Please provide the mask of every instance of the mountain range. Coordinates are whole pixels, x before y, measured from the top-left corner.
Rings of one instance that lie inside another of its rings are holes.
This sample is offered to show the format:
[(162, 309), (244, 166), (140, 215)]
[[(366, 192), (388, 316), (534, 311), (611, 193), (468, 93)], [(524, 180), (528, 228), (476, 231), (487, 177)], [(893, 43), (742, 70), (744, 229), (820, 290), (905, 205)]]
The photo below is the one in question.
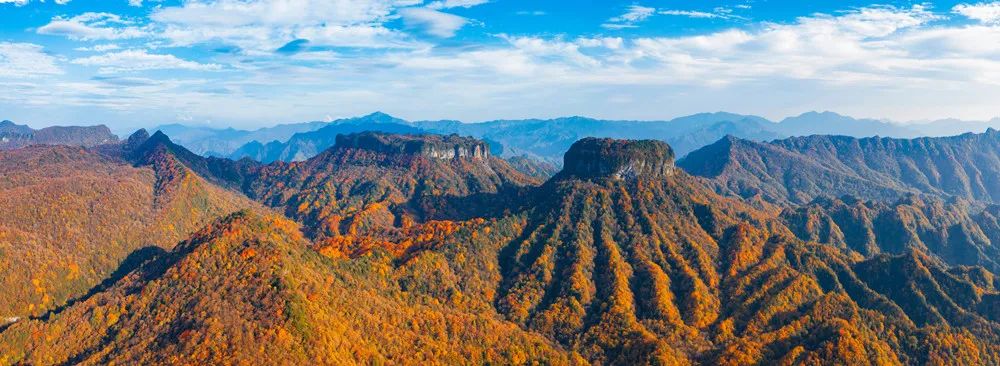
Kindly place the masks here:
[(729, 136), (691, 153), (679, 165), (692, 174), (710, 179), (719, 191), (775, 203), (807, 203), (821, 195), (837, 197), (847, 195), (870, 199), (897, 199), (907, 194), (921, 193), (947, 197), (958, 197), (986, 202), (997, 202), (1000, 197), (1000, 132), (991, 128), (982, 134), (968, 133), (956, 136), (907, 139), (875, 137), (862, 138), (817, 135), (762, 142), (745, 140)]
[(647, 138), (662, 140), (670, 144), (680, 157), (727, 135), (757, 141), (766, 141), (788, 137), (820, 134), (859, 137), (874, 136), (908, 138), (923, 136), (947, 136), (970, 132), (982, 132), (991, 127), (1000, 128), (1000, 118), (989, 121), (962, 121), (953, 119), (904, 123), (870, 119), (857, 119), (830, 112), (811, 112), (774, 122), (761, 117), (719, 112), (697, 114), (664, 121), (621, 121), (574, 117), (550, 119), (504, 120), (469, 123), (457, 121), (407, 121), (382, 113), (331, 121), (279, 125), (271, 128), (249, 131), (177, 125), (168, 125), (155, 128), (168, 134), (177, 143), (200, 155), (236, 158), (248, 157), (261, 162), (305, 160), (332, 146), (337, 134), (359, 132), (368, 130), (395, 133), (418, 133), (457, 134), (479, 138), (490, 142), (494, 155), (505, 158), (525, 157), (557, 165), (561, 164), (562, 153), (574, 142), (584, 137)]
[(565, 150), (559, 171), (546, 180), (499, 157), (492, 141), (454, 135), (368, 132), (338, 133), (329, 147), (302, 161), (266, 163), (198, 155), (159, 131), (150, 135), (143, 130), (120, 142), (92, 147), (40, 145), (0, 152), (0, 204), (8, 214), (0, 216), (0, 364), (343, 364), (359, 363), (530, 364), (1000, 364), (1000, 283), (997, 279), (1000, 209), (992, 202), (995, 131), (944, 138), (896, 139), (819, 136), (762, 142), (727, 137), (674, 163), (679, 151), (659, 139), (578, 138)]

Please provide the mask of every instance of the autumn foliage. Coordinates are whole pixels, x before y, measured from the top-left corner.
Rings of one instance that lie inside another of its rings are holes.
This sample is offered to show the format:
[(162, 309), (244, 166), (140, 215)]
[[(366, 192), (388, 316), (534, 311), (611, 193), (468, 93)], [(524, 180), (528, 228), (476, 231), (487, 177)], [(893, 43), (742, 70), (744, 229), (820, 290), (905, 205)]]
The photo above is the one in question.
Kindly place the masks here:
[[(573, 167), (542, 184), (485, 155), (460, 156), (439, 143), (482, 146), (459, 138), (379, 137), (330, 150), (306, 162), (265, 164), (199, 158), (155, 134), (114, 149), (32, 148), (0, 154), (0, 204), (15, 213), (0, 218), (0, 254), (5, 311), (20, 319), (0, 325), (0, 364), (440, 364), (901, 365), (1000, 364), (1000, 289), (993, 246), (1000, 234), (995, 206), (974, 211), (972, 203), (908, 198), (891, 202), (829, 199), (784, 209), (721, 195), (706, 182), (674, 168), (669, 147), (661, 143), (590, 139), (566, 153)], [(140, 242), (160, 249), (142, 251)]]

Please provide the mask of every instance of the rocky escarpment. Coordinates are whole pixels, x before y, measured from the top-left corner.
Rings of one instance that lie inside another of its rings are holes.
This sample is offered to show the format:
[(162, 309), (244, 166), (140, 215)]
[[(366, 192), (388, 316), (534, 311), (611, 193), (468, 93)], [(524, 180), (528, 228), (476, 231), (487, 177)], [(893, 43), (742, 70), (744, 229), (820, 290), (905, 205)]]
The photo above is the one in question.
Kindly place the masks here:
[(489, 158), (489, 146), (485, 142), (471, 138), (454, 135), (412, 135), (390, 134), (375, 132), (365, 132), (353, 134), (337, 136), (335, 146), (339, 149), (359, 149), (391, 154), (417, 155), (437, 159), (451, 159), (468, 158), (478, 160), (485, 160)]
[(585, 138), (573, 144), (564, 157), (564, 167), (561, 176), (588, 179), (610, 178), (619, 180), (640, 177), (655, 177), (672, 175), (674, 171), (674, 154), (670, 146), (661, 141), (651, 140), (620, 140), (604, 138)]
[(85, 127), (73, 126), (66, 127), (62, 126), (54, 126), (36, 130), (24, 125), (18, 125), (10, 121), (0, 121), (0, 149), (12, 149), (32, 145), (65, 145), (90, 147), (118, 142), (118, 138), (107, 127), (102, 125)]

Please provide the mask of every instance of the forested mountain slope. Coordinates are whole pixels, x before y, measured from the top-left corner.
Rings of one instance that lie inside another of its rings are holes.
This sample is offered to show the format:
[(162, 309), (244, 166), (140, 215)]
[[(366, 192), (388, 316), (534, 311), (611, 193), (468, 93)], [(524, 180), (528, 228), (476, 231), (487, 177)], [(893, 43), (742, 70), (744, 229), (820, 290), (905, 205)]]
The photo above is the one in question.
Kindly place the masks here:
[[(283, 364), (421, 363), (421, 359), (444, 363), (523, 363), (531, 360), (565, 364), (573, 357), (539, 336), (530, 334), (490, 313), (470, 309), (475, 303), (460, 300), (444, 303), (411, 294), (421, 287), (401, 290), (398, 281), (408, 280), (377, 260), (372, 263), (334, 263), (312, 251), (293, 222), (271, 215), (243, 211), (219, 220), (201, 230), (169, 252), (152, 257), (114, 283), (60, 311), (41, 318), (21, 321), (0, 332), (0, 364), (22, 363), (35, 364)], [(448, 283), (448, 278), (415, 278), (408, 283)]]
[(102, 148), (96, 158), (132, 162), (124, 168), (147, 169), (153, 206), (189, 196), (190, 187), (210, 187), (210, 196), (224, 197), (241, 192), (285, 213), (286, 219), (255, 206), (209, 224), (178, 245), (131, 257), (101, 284), (54, 309), (0, 327), (0, 364), (145, 363), (459, 363), (646, 364), (995, 364), (1000, 362), (1000, 298), (990, 243), (1000, 230), (995, 207), (975, 212), (961, 201), (925, 201), (915, 198), (891, 204), (856, 201), (817, 201), (808, 206), (763, 211), (738, 197), (724, 197), (704, 180), (675, 167), (672, 147), (657, 140), (581, 139), (564, 154), (563, 170), (542, 185), (491, 156), (485, 142), (463, 137), (372, 133), (341, 135), (335, 147), (305, 162), (268, 164), (199, 157), (157, 134), (151, 137), (138, 133), (121, 145)]
[[(996, 289), (989, 274), (979, 282), (948, 271), (919, 252), (862, 262), (862, 256), (827, 245), (800, 241), (776, 219), (738, 200), (720, 197), (673, 166), (671, 150), (663, 143), (584, 139), (569, 149), (564, 170), (540, 189), (538, 204), (528, 211), (526, 229), (500, 252), (502, 280), (496, 304), (498, 310), (520, 325), (545, 335), (597, 363), (646, 363), (773, 364), (778, 363), (901, 364), (930, 362), (939, 358), (972, 362), (998, 362), (995, 315)], [(910, 294), (895, 292), (898, 287), (915, 287), (929, 302), (913, 302)], [(927, 321), (926, 313), (950, 312), (936, 322)], [(903, 277), (885, 276), (884, 272), (907, 274)], [(938, 324), (949, 324), (964, 330), (951, 330)], [(980, 267), (973, 273), (989, 273)]]
[(0, 268), (0, 317), (21, 317), (40, 314), (84, 293), (110, 275), (127, 256), (145, 247), (168, 249), (194, 231), (217, 217), (255, 204), (241, 195), (210, 184), (168, 155), (151, 152), (135, 164), (126, 159), (125, 145), (115, 145), (100, 149), (60, 146), (39, 146), (0, 152), (0, 213)]
[(921, 193), (947, 197), (953, 196), (989, 202), (1000, 200), (1000, 132), (992, 129), (980, 134), (969, 133), (951, 137), (927, 137), (911, 139), (881, 138), (856, 138), (840, 136), (819, 136), (797, 137), (769, 142), (756, 142), (728, 137), (690, 154), (678, 164), (691, 174), (711, 179), (720, 191), (748, 198), (758, 196), (770, 202), (804, 204), (821, 195), (833, 196), (850, 195), (871, 199), (896, 199), (910, 193)]

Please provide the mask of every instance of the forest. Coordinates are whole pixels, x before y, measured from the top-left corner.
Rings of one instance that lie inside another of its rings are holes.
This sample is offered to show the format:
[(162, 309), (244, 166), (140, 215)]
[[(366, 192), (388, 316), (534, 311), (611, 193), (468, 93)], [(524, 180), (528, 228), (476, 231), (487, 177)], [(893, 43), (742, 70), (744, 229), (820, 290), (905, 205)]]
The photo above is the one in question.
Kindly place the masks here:
[[(959, 197), (942, 190), (909, 192), (889, 201), (879, 194), (857, 197), (818, 197), (802, 205), (784, 196), (745, 196), (720, 179), (693, 175), (675, 164), (671, 146), (654, 140), (581, 139), (568, 150), (561, 170), (548, 177), (545, 166), (491, 156), (485, 142), (466, 137), (365, 132), (338, 137), (339, 144), (306, 161), (269, 163), (201, 157), (172, 142), (165, 134), (139, 132), (124, 141), (94, 147), (36, 146), (0, 152), (0, 279), (0, 364), (494, 364), (939, 365), (1000, 363), (1000, 288), (996, 244), (1000, 237), (1000, 209), (979, 196)], [(999, 153), (991, 144), (976, 153)]]

